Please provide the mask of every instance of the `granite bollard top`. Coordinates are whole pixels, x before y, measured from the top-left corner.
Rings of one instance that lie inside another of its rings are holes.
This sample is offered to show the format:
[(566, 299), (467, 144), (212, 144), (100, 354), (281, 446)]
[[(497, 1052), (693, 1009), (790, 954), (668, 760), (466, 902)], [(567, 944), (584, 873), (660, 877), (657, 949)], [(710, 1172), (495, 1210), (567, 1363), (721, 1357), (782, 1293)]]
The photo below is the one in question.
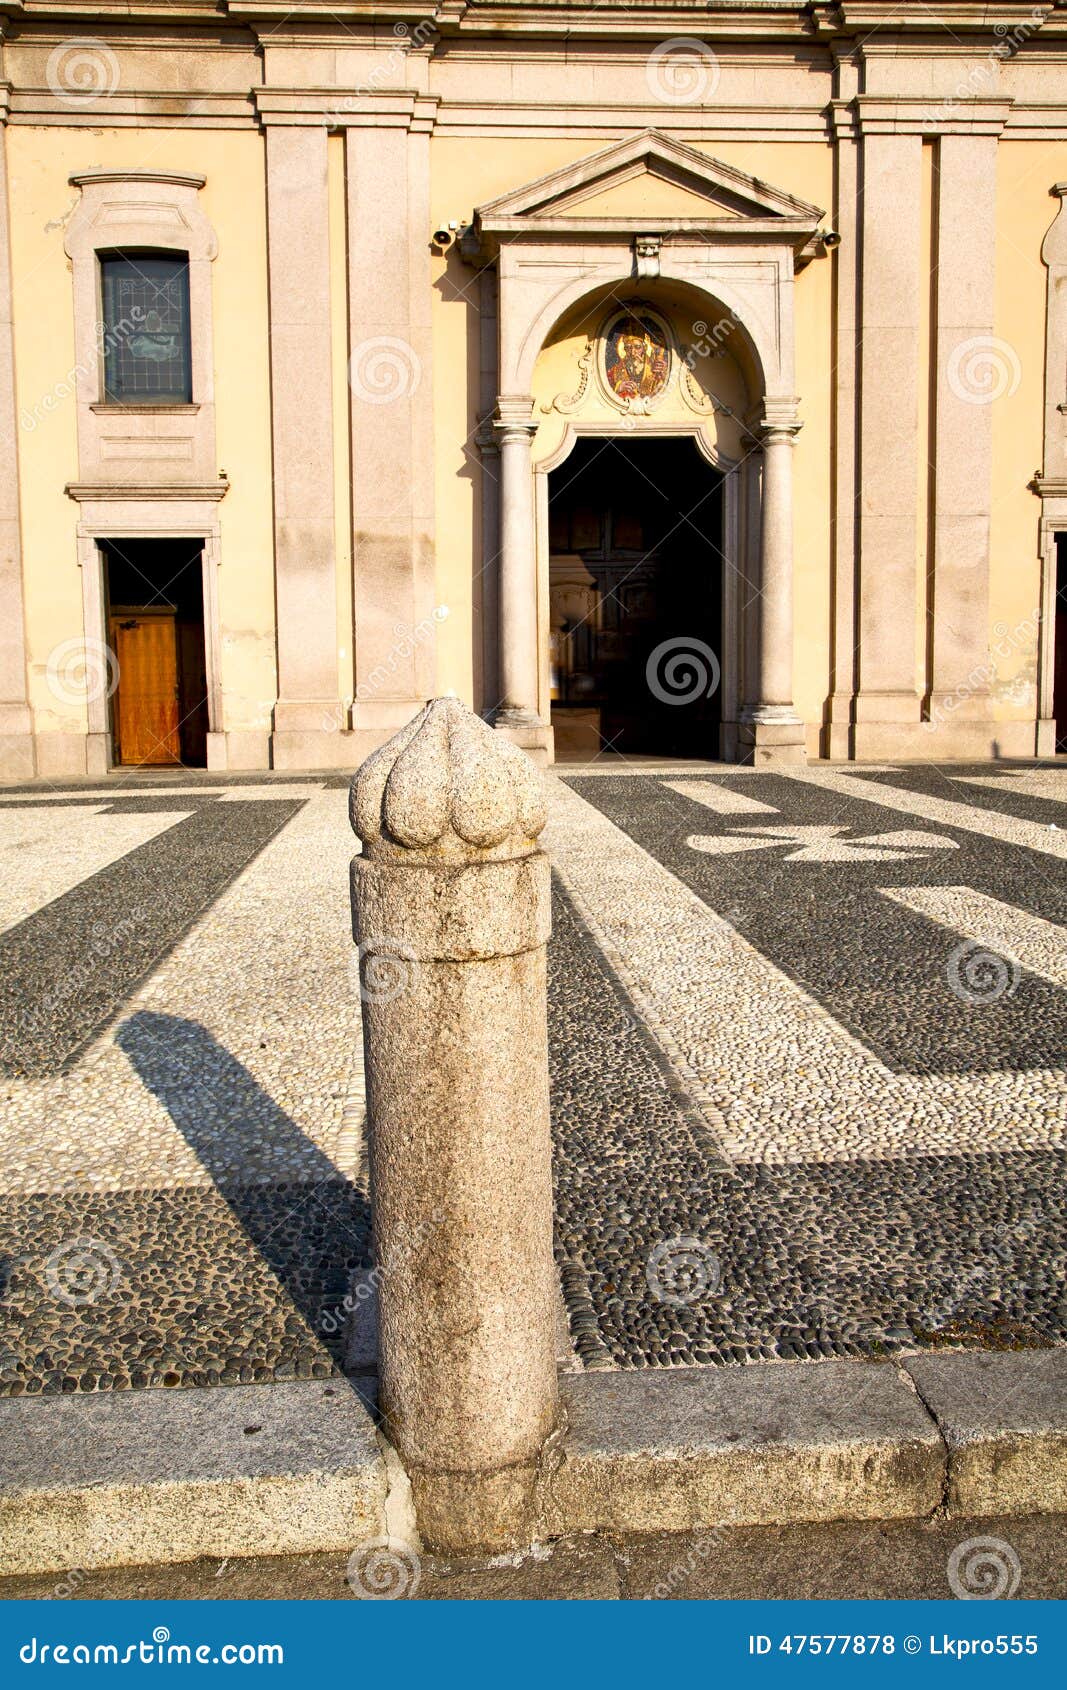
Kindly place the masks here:
[(453, 696), (434, 699), (417, 716), (364, 763), (353, 778), (350, 799), (350, 820), (368, 858), (436, 861), (514, 858), (533, 852), (546, 818), (543, 782), (531, 760), (505, 736), (497, 733)]

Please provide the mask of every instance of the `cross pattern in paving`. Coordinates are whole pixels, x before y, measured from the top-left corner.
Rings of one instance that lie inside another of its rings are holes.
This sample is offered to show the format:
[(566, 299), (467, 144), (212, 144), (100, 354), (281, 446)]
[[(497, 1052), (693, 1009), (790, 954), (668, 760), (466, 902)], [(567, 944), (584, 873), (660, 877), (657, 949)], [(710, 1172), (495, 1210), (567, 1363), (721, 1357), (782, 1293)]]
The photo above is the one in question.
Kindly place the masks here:
[[(947, 1345), (1043, 1345), (1064, 1339), (1064, 1189), (1067, 770), (995, 770), (815, 769), (776, 773), (599, 770), (549, 780), (556, 905), (549, 998), (559, 1268), (576, 1351), (587, 1366), (642, 1366), (766, 1361)], [(341, 1363), (345, 1288), (369, 1257), (358, 986), (349, 929), (344, 779), (216, 781), (180, 777), (108, 787), (0, 793), (0, 1115), (0, 1391), (11, 1394), (308, 1377)]]

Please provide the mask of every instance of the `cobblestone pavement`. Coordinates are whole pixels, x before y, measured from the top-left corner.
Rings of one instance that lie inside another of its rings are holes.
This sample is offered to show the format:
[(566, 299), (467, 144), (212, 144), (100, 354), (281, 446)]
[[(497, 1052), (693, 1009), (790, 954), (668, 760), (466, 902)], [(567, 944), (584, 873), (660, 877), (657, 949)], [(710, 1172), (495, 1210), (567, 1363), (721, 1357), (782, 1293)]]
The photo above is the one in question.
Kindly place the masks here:
[[(781, 773), (658, 768), (629, 773), (607, 766), (550, 778), (556, 901), (550, 1003), (560, 1271), (577, 1351), (587, 1366), (635, 1366), (775, 1360), (950, 1345), (1047, 1346), (1067, 1334), (1064, 1276), (1067, 769), (812, 769)], [(349, 929), (344, 778), (166, 776), (70, 789), (0, 790), (0, 1394), (224, 1383), (330, 1373), (339, 1362), (341, 1300), (352, 1271), (369, 1260), (358, 1002)]]

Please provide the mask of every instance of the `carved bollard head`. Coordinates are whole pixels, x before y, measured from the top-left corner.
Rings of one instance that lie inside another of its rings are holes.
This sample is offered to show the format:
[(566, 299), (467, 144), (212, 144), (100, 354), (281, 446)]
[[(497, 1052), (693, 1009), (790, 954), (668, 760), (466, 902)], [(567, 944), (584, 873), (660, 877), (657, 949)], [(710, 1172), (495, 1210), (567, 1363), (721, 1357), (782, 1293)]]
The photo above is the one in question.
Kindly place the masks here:
[(370, 861), (404, 860), (437, 863), (508, 859), (531, 854), (546, 820), (543, 781), (530, 759), (504, 735), (497, 733), (454, 697), (433, 699), (417, 717), (363, 763), (353, 779), (350, 795), (350, 821)]

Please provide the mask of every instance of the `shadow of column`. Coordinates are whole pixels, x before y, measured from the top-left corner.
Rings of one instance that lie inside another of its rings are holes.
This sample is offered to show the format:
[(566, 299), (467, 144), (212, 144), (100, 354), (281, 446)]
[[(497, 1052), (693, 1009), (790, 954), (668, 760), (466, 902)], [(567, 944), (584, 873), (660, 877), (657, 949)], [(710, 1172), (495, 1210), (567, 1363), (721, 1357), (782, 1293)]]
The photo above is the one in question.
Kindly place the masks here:
[(191, 1020), (142, 1010), (121, 1024), (115, 1039), (148, 1090), (161, 1101), (253, 1244), (315, 1333), (326, 1342), (335, 1332), (322, 1314), (345, 1297), (353, 1271), (370, 1264), (370, 1212), (367, 1198), (302, 1131), (245, 1069), (203, 1026)]

